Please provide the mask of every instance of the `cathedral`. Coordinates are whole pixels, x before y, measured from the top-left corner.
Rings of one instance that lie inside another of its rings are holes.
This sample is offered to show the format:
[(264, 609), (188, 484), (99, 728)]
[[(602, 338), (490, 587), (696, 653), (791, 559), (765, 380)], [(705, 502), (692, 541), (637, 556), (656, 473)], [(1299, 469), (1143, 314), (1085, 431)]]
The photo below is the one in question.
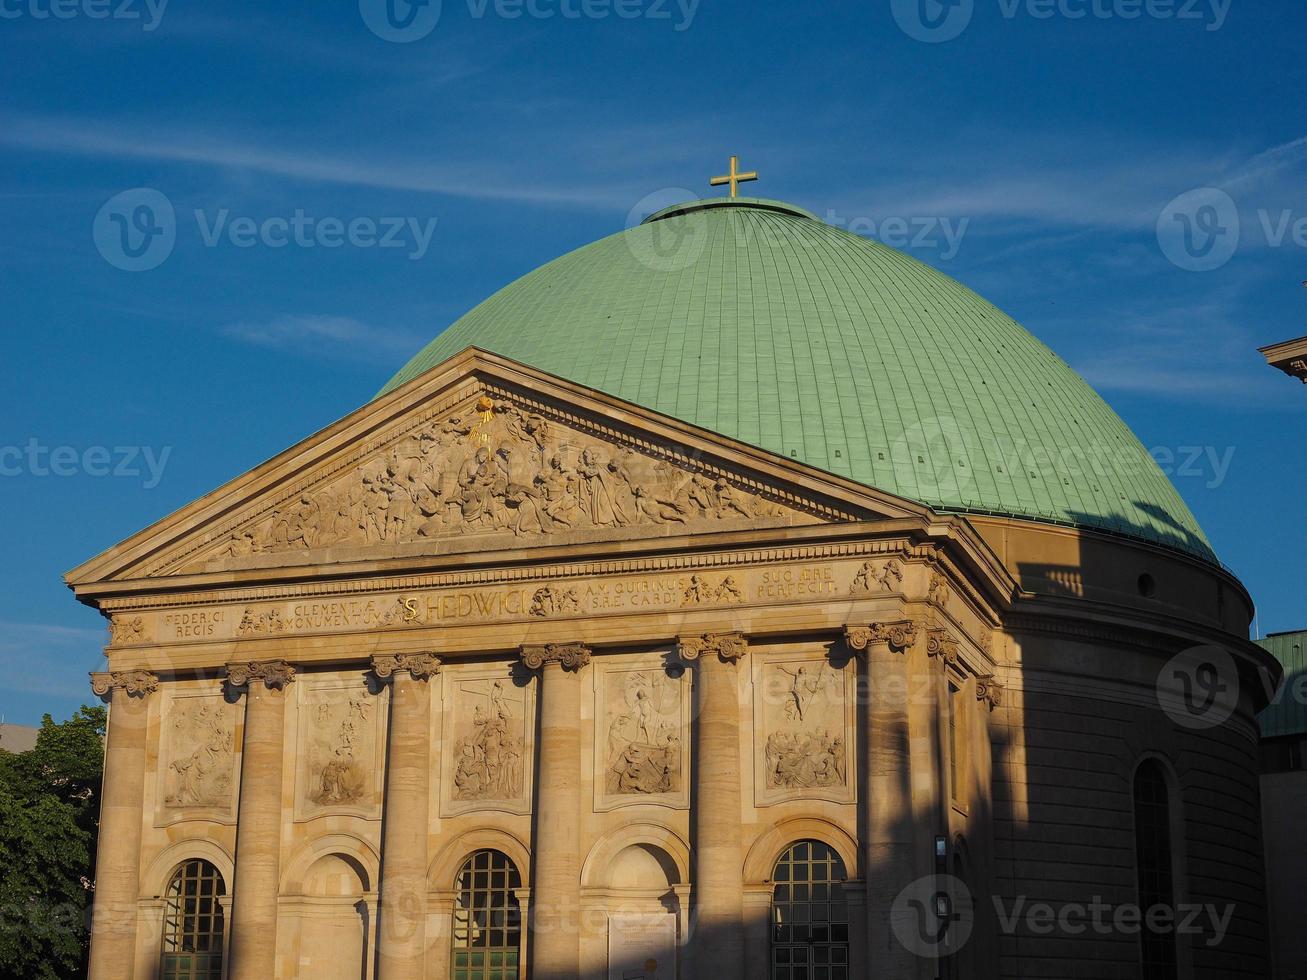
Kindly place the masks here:
[(782, 202), (737, 196), (733, 160), (729, 196), (676, 205), (528, 273), (446, 328), (363, 407), (67, 574), (71, 589), (110, 621), (107, 667), (91, 684), (111, 704), (91, 946), (90, 980), (574, 980), (902, 980), (1093, 977), (1102, 980), (1269, 977), (1255, 717), (1276, 687), (1279, 666), (1247, 637), (1253, 604), (1143, 445), (1067, 364), (995, 306), (933, 268)]

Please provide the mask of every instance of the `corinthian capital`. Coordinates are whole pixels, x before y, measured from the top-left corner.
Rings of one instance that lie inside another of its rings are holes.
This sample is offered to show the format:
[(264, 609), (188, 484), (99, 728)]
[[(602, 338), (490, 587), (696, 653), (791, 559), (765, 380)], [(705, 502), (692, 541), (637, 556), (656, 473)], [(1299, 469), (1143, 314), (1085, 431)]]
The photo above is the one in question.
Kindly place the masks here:
[(976, 696), (978, 701), (987, 703), (992, 710), (1002, 705), (1003, 686), (992, 675), (976, 677)]
[(724, 663), (735, 664), (747, 654), (748, 647), (747, 639), (743, 633), (731, 632), (729, 633), (711, 633), (694, 636), (681, 637), (678, 641), (678, 653), (681, 659), (688, 661), (698, 660), (703, 656), (716, 656)]
[(91, 673), (91, 686), (95, 695), (102, 698), (108, 697), (113, 689), (120, 689), (135, 697), (145, 697), (158, 690), (159, 682), (157, 676), (149, 671), (141, 670), (128, 670), (130, 671), (99, 673)]
[(571, 644), (548, 644), (541, 646), (522, 646), (521, 651), (521, 662), (529, 669), (538, 669), (548, 664), (557, 664), (564, 669), (575, 672), (588, 665), (591, 659), (591, 649), (580, 643)]
[(439, 673), (441, 662), (439, 658), (431, 654), (409, 654), (407, 655), (375, 655), (372, 660), (372, 668), (375, 675), (382, 680), (389, 678), (396, 672), (407, 671), (414, 680), (426, 680)]
[(959, 661), (959, 642), (945, 629), (929, 629), (927, 633), (927, 653), (929, 657), (939, 659), (943, 665), (956, 665)]
[(268, 689), (282, 689), (292, 682), (295, 676), (295, 668), (283, 659), (274, 661), (233, 663), (227, 665), (227, 681), (233, 687), (242, 687), (261, 680)]
[(881, 623), (873, 623), (868, 626), (847, 626), (845, 630), (845, 639), (849, 647), (856, 651), (865, 651), (872, 645), (884, 643), (893, 651), (901, 653), (907, 650), (915, 640), (918, 627), (912, 619)]

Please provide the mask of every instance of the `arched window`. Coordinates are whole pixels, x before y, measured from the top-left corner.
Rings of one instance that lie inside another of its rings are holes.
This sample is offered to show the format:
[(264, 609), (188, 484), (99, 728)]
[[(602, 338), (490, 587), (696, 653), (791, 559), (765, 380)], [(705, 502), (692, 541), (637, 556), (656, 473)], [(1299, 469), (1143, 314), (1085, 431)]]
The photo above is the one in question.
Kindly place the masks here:
[(773, 873), (774, 888), (771, 910), (771, 975), (774, 980), (849, 980), (849, 931), (847, 905), (841, 885), (848, 875), (841, 858), (831, 847), (814, 839), (794, 843), (779, 859)]
[(1174, 914), (1175, 904), (1172, 859), (1170, 792), (1165, 771), (1157, 760), (1149, 759), (1142, 762), (1135, 774), (1133, 788), (1136, 844), (1136, 861), (1139, 904), (1144, 913), (1144, 922), (1140, 932), (1142, 975), (1153, 980), (1174, 980), (1177, 976), (1177, 954), (1174, 934), (1169, 929), (1162, 931), (1148, 928), (1148, 909), (1161, 905)]
[(521, 930), (520, 908), (515, 892), (521, 885), (518, 869), (508, 857), (499, 851), (486, 849), (473, 853), (463, 865), (456, 879), (457, 898), (454, 910), (451, 961), (454, 980), (512, 980), (519, 977)]
[(160, 974), (161, 980), (221, 980), (224, 930), (224, 912), (218, 898), (225, 895), (225, 885), (219, 872), (210, 862), (196, 859), (185, 862), (175, 872), (168, 886), (165, 898)]

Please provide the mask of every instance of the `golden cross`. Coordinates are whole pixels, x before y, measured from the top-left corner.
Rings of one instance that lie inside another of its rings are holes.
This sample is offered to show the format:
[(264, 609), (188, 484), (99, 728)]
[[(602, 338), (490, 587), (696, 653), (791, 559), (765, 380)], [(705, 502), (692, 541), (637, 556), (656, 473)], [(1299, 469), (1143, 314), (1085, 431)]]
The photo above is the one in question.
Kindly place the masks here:
[(710, 186), (719, 186), (728, 183), (730, 187), (729, 198), (737, 197), (737, 187), (738, 183), (758, 180), (758, 175), (756, 171), (744, 172), (738, 172), (738, 157), (733, 155), (729, 159), (729, 173), (725, 175), (710, 177)]

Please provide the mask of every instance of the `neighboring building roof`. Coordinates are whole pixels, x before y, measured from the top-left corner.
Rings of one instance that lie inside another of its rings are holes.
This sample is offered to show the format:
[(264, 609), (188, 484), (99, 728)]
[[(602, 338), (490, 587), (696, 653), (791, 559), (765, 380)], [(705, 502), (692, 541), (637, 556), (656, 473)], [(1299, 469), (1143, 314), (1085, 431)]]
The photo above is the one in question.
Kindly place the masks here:
[(1259, 351), (1266, 357), (1268, 364), (1307, 384), (1307, 336), (1260, 348)]
[(990, 513), (1121, 533), (1215, 559), (1204, 534), (1180, 496), (1127, 426), (1065, 362), (1003, 312), (951, 278), (901, 252), (821, 222), (800, 209), (778, 202), (738, 198), (691, 202), (652, 215), (645, 222), (552, 261), (497, 292), (436, 337), (387, 384), (387, 392), (469, 346), (477, 346), (744, 442), (943, 510)]
[(0, 750), (6, 751), (17, 754), (35, 748), (39, 728), (5, 723), (0, 723)]
[(1274, 656), (1284, 668), (1284, 682), (1276, 698), (1258, 717), (1263, 737), (1274, 737), (1307, 734), (1307, 701), (1300, 696), (1307, 688), (1307, 630), (1271, 634), (1256, 642)]

